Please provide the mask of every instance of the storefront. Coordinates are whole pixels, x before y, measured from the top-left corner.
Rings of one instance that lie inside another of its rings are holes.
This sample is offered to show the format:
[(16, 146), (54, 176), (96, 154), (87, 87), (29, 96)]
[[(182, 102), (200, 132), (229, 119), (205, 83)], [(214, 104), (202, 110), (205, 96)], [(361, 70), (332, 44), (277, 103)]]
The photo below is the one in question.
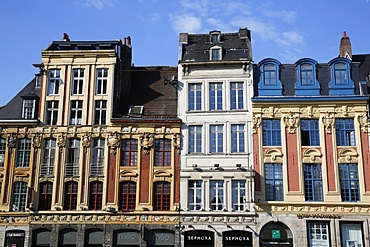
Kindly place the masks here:
[(193, 230), (191, 231), (187, 231), (185, 232), (184, 245), (186, 247), (214, 247), (215, 236), (213, 231), (201, 230)]
[(58, 246), (63, 247), (76, 247), (76, 243), (77, 231), (73, 229), (64, 229), (60, 231), (59, 234)]
[(223, 247), (252, 247), (253, 245), (252, 236), (252, 232), (244, 231), (233, 230), (231, 231), (227, 231), (222, 233), (222, 239)]
[(85, 232), (85, 246), (88, 247), (103, 247), (104, 238), (104, 234), (103, 230), (99, 229), (90, 229)]
[(291, 230), (284, 224), (280, 222), (277, 222), (273, 221), (275, 222), (270, 222), (263, 226), (263, 227), (260, 232), (260, 247), (292, 247), (293, 245), (293, 236)]
[(5, 235), (5, 247), (24, 247), (25, 233), (24, 231), (13, 230), (11, 231), (7, 231)]
[(140, 232), (135, 230), (115, 230), (113, 233), (114, 236), (113, 241), (114, 245), (112, 246), (123, 247), (140, 247), (141, 238), (140, 236)]
[(33, 241), (32, 242), (32, 246), (37, 247), (49, 247), (50, 245), (50, 241), (51, 231), (47, 229), (38, 229), (33, 232), (33, 238), (32, 236)]
[(163, 230), (150, 230), (148, 233), (147, 246), (150, 247), (155, 247), (166, 246), (166, 247), (170, 246), (174, 247), (175, 245), (175, 234), (173, 231)]

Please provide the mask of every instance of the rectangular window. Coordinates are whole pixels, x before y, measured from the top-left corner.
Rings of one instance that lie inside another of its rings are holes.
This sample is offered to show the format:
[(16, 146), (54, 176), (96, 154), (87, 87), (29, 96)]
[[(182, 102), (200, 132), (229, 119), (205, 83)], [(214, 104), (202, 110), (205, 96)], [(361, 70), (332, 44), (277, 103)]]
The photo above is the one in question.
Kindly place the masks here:
[(70, 119), (70, 124), (73, 125), (81, 125), (82, 123), (83, 102), (82, 100), (81, 100), (72, 100), (71, 102)]
[(233, 210), (237, 211), (241, 211), (245, 210), (246, 198), (246, 184), (244, 180), (233, 180), (232, 183), (232, 204)]
[(363, 223), (350, 222), (346, 223), (341, 221), (340, 225), (341, 245), (341, 246), (346, 247), (361, 247), (365, 246), (363, 240), (363, 229), (362, 225)]
[(346, 85), (347, 83), (347, 78), (346, 73), (347, 75), (346, 65), (343, 63), (338, 63), (334, 65), (335, 83), (337, 85)]
[(281, 133), (280, 120), (274, 119), (263, 119), (262, 122), (263, 141), (263, 145), (266, 146), (281, 146)]
[(267, 64), (262, 68), (264, 69), (263, 73), (264, 77), (264, 85), (276, 85), (276, 68), (274, 64)]
[(31, 139), (27, 138), (23, 138), (18, 140), (17, 158), (16, 167), (29, 167), (30, 163), (31, 147)]
[(5, 156), (6, 152), (6, 139), (4, 138), (0, 138), (0, 167), (4, 167)]
[(202, 110), (202, 85), (203, 84), (199, 83), (188, 84), (188, 109), (189, 111)]
[(222, 153), (223, 151), (223, 125), (210, 125), (210, 152), (213, 153)]
[(231, 152), (234, 153), (238, 153), (245, 152), (245, 139), (244, 124), (232, 124), (231, 127)]
[(339, 164), (340, 182), (341, 191), (341, 195), (342, 201), (347, 202), (355, 202), (360, 201), (360, 194), (359, 183), (358, 168), (357, 164)]
[(233, 110), (239, 109), (239, 110), (244, 108), (244, 94), (243, 83), (241, 82), (231, 82), (230, 85), (230, 109)]
[(120, 182), (120, 209), (123, 211), (134, 211), (136, 206), (136, 183), (131, 181)]
[(313, 85), (313, 73), (312, 65), (310, 64), (302, 64), (300, 67), (301, 80), (301, 84), (304, 85)]
[(319, 130), (319, 121), (317, 120), (312, 120), (302, 119), (300, 123), (301, 127), (301, 142), (302, 146), (318, 146), (320, 145)]
[(138, 152), (138, 140), (136, 139), (125, 139), (123, 140), (122, 141), (122, 160), (121, 165), (124, 166), (137, 166)]
[(284, 200), (283, 181), (283, 177), (282, 164), (265, 164), (264, 169), (265, 167), (265, 190), (266, 200), (269, 201), (282, 201)]
[(41, 74), (36, 74), (35, 77), (35, 86), (36, 88), (40, 88), (41, 84), (41, 77), (42, 79)]
[(168, 182), (157, 182), (155, 183), (154, 184), (154, 197), (153, 199), (154, 205), (153, 209), (156, 211), (166, 211), (170, 210), (170, 206), (171, 188), (171, 184)]
[(219, 34), (217, 33), (213, 34), (211, 34), (211, 42), (214, 43), (218, 43), (219, 41)]
[(104, 174), (104, 165), (105, 143), (105, 139), (97, 138), (93, 140), (92, 159), (91, 158), (90, 175), (92, 176), (103, 176)]
[(47, 101), (46, 104), (46, 125), (55, 125), (57, 124), (58, 116), (58, 105), (59, 107), (58, 101)]
[(107, 107), (107, 101), (105, 100), (96, 100), (95, 103), (95, 113), (94, 118), (95, 116), (94, 123), (96, 125), (106, 125), (106, 121)]
[(84, 69), (73, 69), (73, 80), (72, 91), (72, 95), (82, 95), (83, 93), (84, 75)]
[(304, 170), (305, 192), (305, 200), (308, 201), (323, 201), (323, 186), (322, 179), (321, 164), (304, 164), (303, 166)]
[(189, 180), (188, 183), (188, 210), (201, 210), (203, 205), (202, 194), (202, 181), (200, 180)]
[(89, 205), (89, 210), (101, 210), (102, 208), (103, 189), (103, 182), (99, 181), (95, 181), (90, 183)]
[(221, 50), (222, 49), (211, 49), (211, 60), (214, 61), (221, 60), (221, 54), (220, 56)]
[(96, 94), (99, 95), (103, 95), (107, 94), (108, 75), (108, 69), (106, 68), (102, 69), (97, 69), (96, 86)]
[(202, 151), (202, 132), (203, 134), (202, 126), (198, 125), (196, 126), (189, 126), (189, 135), (188, 148), (188, 152), (191, 153), (201, 153)]
[(217, 210), (215, 211), (223, 210), (224, 206), (224, 181), (219, 180), (217, 181), (213, 180), (215, 181), (210, 181), (210, 202), (211, 210)]
[(209, 86), (209, 98), (210, 96), (209, 109), (212, 110), (222, 110), (222, 95), (223, 91), (222, 87), (222, 83), (210, 83)]
[(355, 138), (354, 121), (353, 119), (336, 119), (335, 121), (336, 127), (336, 131), (337, 145), (340, 146), (355, 146), (356, 144)]
[(34, 119), (35, 117), (35, 108), (36, 100), (34, 99), (24, 99), (23, 102), (23, 107), (22, 118), (25, 119)]
[(27, 183), (25, 182), (14, 182), (13, 185), (12, 201), (10, 210), (14, 212), (24, 212), (25, 210), (26, 205), (27, 189)]
[(45, 143), (43, 153), (43, 163), (41, 164), (40, 175), (43, 176), (53, 176), (54, 174), (55, 153), (56, 149), (56, 140), (54, 139), (45, 139)]
[(65, 176), (78, 176), (79, 172), (80, 149), (80, 139), (70, 139), (68, 144), (67, 163), (66, 162)]
[(63, 209), (66, 210), (76, 210), (77, 206), (78, 187), (78, 183), (74, 181), (68, 181), (70, 182), (66, 182), (65, 186), (64, 197), (64, 202)]
[(329, 242), (330, 237), (329, 232), (330, 234), (329, 223), (325, 222), (308, 222), (307, 226), (308, 232), (309, 246), (312, 247), (319, 246), (326, 247), (330, 247), (330, 240)]
[(60, 74), (60, 70), (58, 69), (53, 69), (49, 71), (48, 91), (48, 95), (59, 95), (59, 87), (61, 83)]
[(171, 140), (169, 139), (156, 139), (155, 144), (155, 166), (171, 166)]
[(40, 185), (40, 192), (38, 209), (41, 210), (51, 210), (52, 200), (53, 185), (52, 182), (42, 182)]

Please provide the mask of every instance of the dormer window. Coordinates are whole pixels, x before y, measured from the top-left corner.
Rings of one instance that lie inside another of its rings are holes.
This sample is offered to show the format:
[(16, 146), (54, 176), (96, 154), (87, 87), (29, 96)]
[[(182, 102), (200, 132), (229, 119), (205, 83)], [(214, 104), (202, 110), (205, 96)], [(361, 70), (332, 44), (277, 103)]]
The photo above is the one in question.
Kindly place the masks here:
[(273, 64), (267, 64), (262, 67), (263, 72), (263, 79), (264, 85), (276, 85), (276, 66)]
[(35, 86), (36, 88), (40, 88), (41, 84), (41, 74), (36, 74), (35, 77)]
[(270, 58), (262, 60), (259, 64), (260, 74), (260, 80), (258, 84), (258, 92), (259, 96), (281, 96), (282, 94), (282, 84), (280, 80), (279, 79), (279, 70), (280, 62), (275, 59)]
[(222, 60), (222, 56), (221, 54), (222, 48), (218, 46), (217, 46), (210, 48), (210, 59), (211, 61), (215, 61)]
[(220, 32), (211, 32), (210, 35), (210, 42), (213, 43), (219, 43), (220, 41)]
[(331, 73), (332, 77), (330, 82), (329, 85), (330, 95), (353, 95), (354, 93), (354, 83), (351, 79), (350, 74), (350, 70), (351, 60), (344, 58), (339, 57), (341, 58), (336, 58), (329, 62), (329, 64), (331, 67)]
[(300, 67), (300, 74), (301, 84), (304, 85), (313, 85), (313, 66), (310, 64), (302, 64)]
[(315, 60), (308, 58), (303, 58), (295, 63), (295, 64), (297, 71), (297, 81), (295, 86), (296, 92), (296, 96), (316, 96), (320, 94), (320, 86), (316, 78), (316, 67), (317, 63)]
[(335, 83), (337, 85), (344, 85), (348, 84), (347, 79), (347, 72), (346, 65), (343, 63), (336, 63), (335, 65), (334, 63), (334, 67)]
[(22, 118), (25, 119), (34, 119), (35, 114), (35, 110), (36, 100), (34, 99), (24, 99), (23, 102), (23, 107)]

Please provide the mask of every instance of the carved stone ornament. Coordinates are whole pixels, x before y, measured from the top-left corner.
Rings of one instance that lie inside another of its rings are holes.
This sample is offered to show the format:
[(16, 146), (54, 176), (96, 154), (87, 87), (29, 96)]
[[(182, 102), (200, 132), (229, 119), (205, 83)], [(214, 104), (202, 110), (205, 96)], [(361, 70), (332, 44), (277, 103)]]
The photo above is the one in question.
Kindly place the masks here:
[(289, 115), (285, 116), (284, 117), (284, 121), (288, 129), (288, 133), (293, 134), (294, 134), (298, 126), (298, 117), (292, 113), (290, 111)]
[(62, 150), (66, 145), (66, 134), (64, 133), (60, 135), (59, 135), (57, 139), (58, 139), (58, 145), (60, 149), (60, 152), (62, 152)]
[(41, 136), (38, 134), (36, 134), (33, 138), (33, 144), (32, 144), (35, 149), (37, 149), (41, 147)]
[(332, 132), (332, 130), (334, 122), (334, 117), (332, 113), (331, 115), (328, 111), (323, 118), (323, 122), (326, 132), (326, 133), (331, 134)]
[(110, 152), (111, 154), (115, 154), (117, 153), (117, 149), (120, 145), (120, 137), (117, 132), (113, 132), (115, 133), (111, 133), (107, 138), (108, 147), (110, 148)]
[(173, 135), (173, 145), (175, 149), (180, 149), (181, 145), (181, 135), (178, 133), (177, 133)]
[(148, 133), (144, 133), (144, 134), (140, 136), (140, 144), (144, 149), (144, 154), (148, 154), (150, 149), (153, 147), (154, 141), (154, 134)]
[(369, 120), (366, 112), (364, 112), (364, 113), (358, 116), (358, 120), (360, 124), (361, 128), (365, 134), (366, 133), (368, 132), (368, 122)]
[(91, 134), (87, 132), (86, 132), (83, 137), (82, 140), (82, 146), (84, 147), (84, 151), (87, 152), (87, 150), (90, 146), (91, 138)]
[(10, 134), (9, 136), (8, 134), (7, 141), (7, 145), (10, 149), (15, 148), (16, 144), (16, 140), (17, 138), (16, 134)]
[(257, 133), (258, 128), (260, 128), (261, 124), (261, 116), (259, 115), (253, 115), (252, 120), (252, 125), (253, 123), (252, 130), (253, 128), (253, 133)]

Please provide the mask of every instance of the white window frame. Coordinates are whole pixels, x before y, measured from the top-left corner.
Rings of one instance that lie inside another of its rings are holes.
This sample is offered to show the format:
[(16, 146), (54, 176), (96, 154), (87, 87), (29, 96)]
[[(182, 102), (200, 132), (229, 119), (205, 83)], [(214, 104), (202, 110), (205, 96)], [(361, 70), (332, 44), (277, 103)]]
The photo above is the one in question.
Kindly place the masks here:
[[(107, 100), (97, 100), (95, 101), (94, 118), (94, 125), (106, 125), (107, 123)], [(105, 102), (105, 107), (103, 107), (103, 103)], [(103, 122), (103, 118), (104, 116), (104, 120)], [(98, 107), (97, 105), (98, 103)], [(98, 113), (100, 114), (97, 114)]]
[[(73, 74), (72, 85), (71, 94), (74, 95), (83, 95), (84, 79), (84, 69), (80, 68), (77, 68), (73, 69)], [(75, 90), (76, 88), (76, 92)]]
[(18, 181), (20, 182), (15, 182), (13, 183), (12, 198), (11, 206), (10, 210), (13, 212), (24, 212), (26, 207), (27, 193), (27, 183), (22, 181)]
[(225, 209), (225, 182), (222, 180), (210, 180), (210, 190), (209, 192), (210, 198), (209, 200), (210, 210), (215, 211), (221, 211)]
[(107, 95), (108, 93), (108, 85), (109, 69), (107, 68), (100, 68), (96, 69), (96, 95)]
[[(209, 96), (208, 94), (209, 100), (209, 110), (212, 111), (223, 110), (223, 100), (224, 96), (223, 94), (224, 92), (223, 87), (223, 83), (221, 82), (210, 82), (208, 86), (209, 86)], [(214, 93), (214, 97), (212, 100), (211, 97), (211, 93)], [(213, 103), (214, 107), (210, 107)], [(219, 98), (219, 95), (221, 95), (221, 98)]]
[(73, 125), (80, 125), (82, 124), (83, 106), (83, 101), (81, 100), (71, 100), (70, 120), (70, 124)]
[[(232, 209), (235, 211), (244, 211), (246, 208), (246, 181), (244, 180), (232, 180), (232, 192), (231, 190), (232, 196)], [(242, 199), (242, 203), (241, 201)]]
[(222, 60), (222, 47), (218, 46), (213, 46), (215, 47), (210, 48), (210, 55), (209, 59), (212, 61), (218, 61)]
[(59, 95), (59, 88), (61, 83), (60, 72), (61, 72), (60, 69), (53, 69), (49, 70), (48, 90), (48, 95)]
[[(230, 134), (231, 141), (230, 150), (231, 153), (244, 153), (246, 149), (246, 128), (245, 124), (231, 124), (230, 129), (231, 133)], [(233, 137), (234, 133), (236, 136), (236, 145), (233, 145), (234, 140)], [(242, 137), (243, 139), (244, 144), (241, 144)], [(233, 151), (233, 147), (236, 147), (236, 151)], [(233, 128), (235, 125), (236, 129), (234, 132)]]
[[(230, 109), (233, 110), (241, 110), (245, 108), (244, 98), (244, 82), (240, 82), (240, 81), (238, 82), (230, 82)], [(235, 99), (235, 106), (234, 108), (232, 102), (234, 98)], [(235, 91), (235, 97), (232, 97), (232, 91)], [(240, 100), (239, 99), (239, 94), (241, 91), (242, 95), (242, 96)], [(242, 106), (240, 108), (239, 105), (241, 102)], [(241, 88), (240, 86), (241, 84)]]
[[(191, 211), (198, 211), (204, 209), (203, 206), (204, 201), (203, 200), (203, 184), (204, 184), (202, 180), (188, 180), (188, 210)], [(197, 202), (197, 195), (199, 195), (200, 193), (201, 201), (202, 202)], [(193, 197), (190, 197), (190, 193), (192, 190)], [(190, 183), (194, 183), (192, 184), (196, 186), (191, 186), (190, 187)], [(197, 186), (198, 182), (200, 185), (201, 186)]]
[(41, 165), (40, 175), (43, 176), (52, 176), (54, 173), (55, 156), (56, 148), (56, 140), (52, 138), (48, 139), (45, 139), (45, 143), (43, 152), (43, 162)]
[(105, 151), (105, 139), (101, 138), (97, 138), (93, 140), (93, 144), (91, 160), (90, 169), (90, 175), (93, 176), (102, 176), (104, 175), (104, 171)]
[[(58, 115), (59, 101), (51, 100), (46, 102), (46, 120), (45, 118), (46, 125), (56, 125), (58, 121)], [(48, 117), (50, 113), (50, 120)], [(55, 122), (54, 124), (54, 120), (55, 118)], [(49, 105), (50, 102), (50, 107)], [(58, 106), (55, 106), (56, 105)]]
[[(222, 124), (212, 124), (210, 125), (209, 126), (209, 153), (223, 153), (224, 151), (224, 125)], [(212, 141), (213, 140), (212, 135), (216, 135), (214, 136), (215, 146), (215, 151), (211, 151)], [(221, 144), (221, 151), (219, 148), (219, 144)], [(222, 134), (220, 138), (219, 136), (220, 132)], [(214, 127), (214, 130), (211, 129)]]
[(36, 100), (34, 99), (23, 99), (22, 116), (23, 119), (34, 119), (35, 117), (35, 112)]
[(31, 158), (31, 139), (29, 138), (21, 138), (19, 139), (18, 140), (17, 154), (16, 163), (16, 167), (29, 167)]
[[(188, 111), (201, 111), (203, 108), (202, 103), (203, 91), (203, 87), (202, 83), (189, 83), (188, 86)], [(190, 98), (194, 98), (194, 102), (193, 109), (190, 108)], [(198, 99), (197, 95), (200, 91), (200, 96)]]

